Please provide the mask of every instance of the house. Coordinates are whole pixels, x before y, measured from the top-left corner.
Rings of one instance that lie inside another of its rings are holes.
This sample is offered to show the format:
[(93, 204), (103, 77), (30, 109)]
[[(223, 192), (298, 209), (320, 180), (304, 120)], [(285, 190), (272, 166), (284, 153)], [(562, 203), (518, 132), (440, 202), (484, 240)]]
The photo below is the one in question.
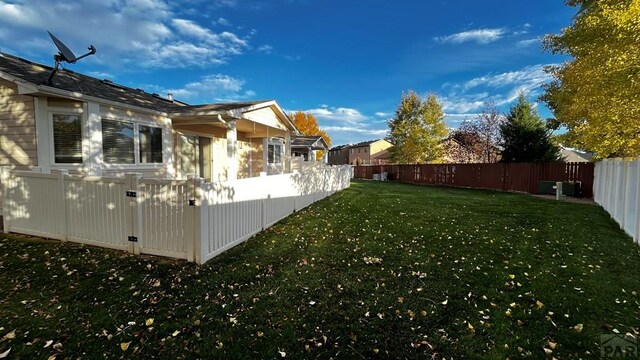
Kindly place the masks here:
[(295, 157), (303, 157), (304, 161), (316, 161), (317, 157), (317, 154), (322, 153), (323, 158), (322, 162), (327, 163), (329, 150), (329, 146), (322, 136), (296, 136), (291, 138), (291, 155)]
[(0, 165), (46, 172), (63, 168), (73, 174), (119, 176), (127, 172), (142, 173), (144, 177), (171, 179), (184, 179), (191, 175), (197, 175), (209, 181), (220, 181), (259, 176), (260, 173), (277, 174), (289, 172), (291, 148), (291, 137), (299, 134), (296, 128), (276, 101), (272, 100), (214, 104), (192, 105), (177, 100), (170, 94), (166, 97), (123, 86), (106, 79), (102, 80), (68, 70), (59, 71), (48, 86), (47, 79), (52, 71), (51, 67), (0, 52)]
[(349, 153), (348, 148), (352, 144), (346, 144), (344, 145), (340, 145), (334, 147), (329, 150), (328, 161), (329, 164), (332, 165), (349, 164)]
[(355, 165), (373, 165), (386, 164), (389, 158), (388, 149), (393, 146), (391, 143), (383, 139), (378, 139), (358, 143), (351, 145), (344, 145), (339, 147), (335, 147), (330, 150), (329, 157), (329, 164), (334, 165), (348, 164)]
[(592, 160), (593, 154), (588, 152), (560, 145), (560, 155), (563, 161), (568, 162), (591, 162)]

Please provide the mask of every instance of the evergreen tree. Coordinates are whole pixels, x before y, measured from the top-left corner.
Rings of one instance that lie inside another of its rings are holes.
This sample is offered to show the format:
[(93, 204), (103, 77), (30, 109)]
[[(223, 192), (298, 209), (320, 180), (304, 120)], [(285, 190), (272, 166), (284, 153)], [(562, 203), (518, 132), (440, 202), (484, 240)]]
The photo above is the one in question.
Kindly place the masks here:
[(444, 112), (435, 95), (428, 95), (426, 99), (422, 99), (417, 93), (410, 91), (403, 96), (393, 119), (389, 120), (388, 125), (390, 129), (388, 139), (394, 145), (390, 150), (391, 161), (395, 163), (418, 163), (437, 162), (442, 160), (444, 152), (441, 142), (447, 135), (448, 131), (444, 122)]
[(528, 102), (523, 93), (518, 96), (518, 103), (512, 107), (506, 117), (506, 121), (500, 127), (500, 131), (502, 139), (502, 161), (507, 162), (536, 162), (557, 161), (560, 159), (559, 154), (559, 149), (553, 142), (551, 138), (551, 131), (546, 127), (544, 122), (533, 108), (531, 103)]

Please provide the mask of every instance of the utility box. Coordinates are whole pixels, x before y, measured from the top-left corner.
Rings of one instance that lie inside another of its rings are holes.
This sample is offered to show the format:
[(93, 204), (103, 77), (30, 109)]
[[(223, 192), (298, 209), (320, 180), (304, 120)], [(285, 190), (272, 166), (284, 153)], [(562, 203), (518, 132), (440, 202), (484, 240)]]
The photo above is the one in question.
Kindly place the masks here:
[[(581, 197), (581, 182), (575, 182), (562, 182), (562, 195), (574, 197)], [(556, 181), (540, 181), (538, 188), (538, 193), (543, 194), (556, 195)]]

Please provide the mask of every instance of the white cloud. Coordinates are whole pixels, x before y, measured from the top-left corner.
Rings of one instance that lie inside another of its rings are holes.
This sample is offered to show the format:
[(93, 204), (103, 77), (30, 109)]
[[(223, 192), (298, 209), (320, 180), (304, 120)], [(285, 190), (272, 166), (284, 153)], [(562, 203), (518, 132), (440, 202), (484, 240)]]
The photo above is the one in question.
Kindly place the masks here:
[(168, 0), (84, 0), (51, 2), (47, 0), (0, 0), (0, 43), (12, 44), (13, 49), (30, 54), (53, 53), (55, 48), (48, 40), (45, 30), (51, 30), (75, 51), (79, 53), (90, 44), (94, 44), (99, 52), (88, 60), (105, 63), (134, 64), (138, 67), (169, 67), (174, 68), (196, 66), (204, 67), (227, 62), (231, 56), (242, 54), (249, 46), (248, 42), (250, 35), (243, 36), (229, 32), (215, 32), (192, 20), (179, 18), (169, 4)]
[(446, 43), (459, 44), (467, 42), (475, 42), (481, 44), (487, 44), (496, 41), (500, 39), (506, 34), (506, 30), (502, 28), (496, 28), (490, 29), (486, 28), (484, 29), (475, 29), (444, 36), (433, 38), (438, 42), (442, 43)]
[(227, 27), (232, 25), (232, 23), (227, 19), (223, 17), (220, 17), (216, 20), (215, 20), (212, 22), (214, 25), (227, 26)]
[(389, 117), (393, 114), (389, 113), (383, 112), (376, 112), (374, 115), (378, 117), (384, 118)]
[(324, 120), (334, 122), (339, 122), (352, 124), (356, 124), (364, 122), (370, 119), (369, 117), (362, 114), (359, 110), (351, 108), (345, 108), (341, 107), (337, 108), (322, 107), (315, 109), (304, 110), (304, 112), (313, 114), (318, 120)]
[(527, 39), (518, 41), (516, 44), (516, 46), (521, 47), (526, 47), (537, 44), (541, 41), (540, 40), (539, 38), (533, 38), (531, 39)]
[(259, 47), (255, 50), (259, 53), (266, 54), (271, 54), (273, 51), (274, 50), (273, 46), (269, 45), (264, 45)]
[(516, 100), (520, 92), (524, 92), (531, 96), (539, 95), (541, 91), (541, 85), (551, 80), (551, 78), (544, 70), (545, 65), (540, 65), (526, 66), (520, 70), (487, 75), (475, 78), (459, 84), (448, 84), (444, 87), (449, 89), (449, 93), (443, 97), (443, 106), (445, 111), (455, 113), (467, 113), (480, 110), (486, 101), (491, 100), (500, 106), (509, 104)]
[(386, 136), (388, 129), (375, 129), (355, 128), (351, 127), (331, 126), (326, 127), (322, 127), (322, 129), (330, 133), (333, 132), (338, 132), (355, 133), (363, 135), (367, 135), (381, 137)]
[(141, 86), (147, 90), (161, 94), (172, 93), (177, 100), (186, 101), (192, 103), (202, 103), (221, 102), (246, 100), (255, 97), (256, 93), (252, 90), (248, 90), (244, 89), (245, 81), (225, 74), (212, 74), (203, 77), (196, 81), (190, 82), (179, 88), (168, 89), (154, 85)]

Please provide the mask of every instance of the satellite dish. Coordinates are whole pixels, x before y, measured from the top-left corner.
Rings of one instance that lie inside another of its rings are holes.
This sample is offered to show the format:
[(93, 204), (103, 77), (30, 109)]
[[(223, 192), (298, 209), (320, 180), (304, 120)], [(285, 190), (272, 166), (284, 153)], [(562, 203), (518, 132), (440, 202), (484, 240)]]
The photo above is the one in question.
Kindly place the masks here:
[(92, 55), (96, 53), (96, 49), (93, 45), (89, 45), (88, 52), (78, 57), (59, 39), (54, 35), (51, 32), (47, 31), (58, 50), (58, 54), (54, 55), (55, 66), (47, 80), (47, 85), (52, 85), (52, 80), (59, 68), (60, 63), (64, 61), (65, 62), (73, 64), (79, 60), (88, 56)]

